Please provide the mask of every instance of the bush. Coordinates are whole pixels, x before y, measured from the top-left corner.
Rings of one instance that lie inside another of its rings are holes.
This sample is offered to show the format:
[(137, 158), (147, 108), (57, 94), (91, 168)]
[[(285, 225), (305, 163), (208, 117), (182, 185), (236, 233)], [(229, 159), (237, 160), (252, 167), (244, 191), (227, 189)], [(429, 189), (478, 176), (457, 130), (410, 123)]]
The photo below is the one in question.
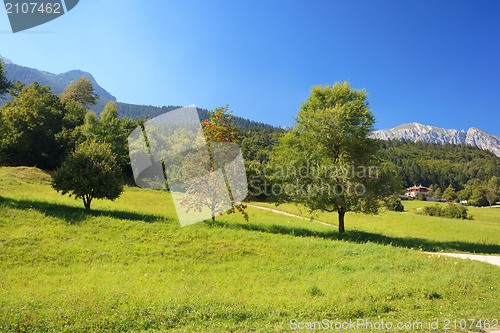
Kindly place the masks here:
[(423, 208), (423, 214), (431, 216), (445, 217), (449, 218), (462, 219), (472, 219), (472, 216), (468, 216), (468, 209), (464, 206), (453, 204), (449, 204), (444, 208), (439, 205), (428, 206)]
[(404, 207), (400, 199), (396, 197), (390, 197), (385, 200), (385, 205), (388, 210), (393, 211), (402, 212), (404, 211)]
[(448, 206), (446, 210), (448, 217), (452, 218), (461, 219), (468, 219), (468, 210), (466, 207), (459, 205), (452, 204)]
[(439, 205), (432, 205), (434, 206), (430, 206), (424, 207), (423, 212), (423, 214), (431, 216), (443, 216), (443, 211)]
[(423, 193), (419, 193), (416, 198), (421, 201), (427, 201), (427, 198), (425, 194)]

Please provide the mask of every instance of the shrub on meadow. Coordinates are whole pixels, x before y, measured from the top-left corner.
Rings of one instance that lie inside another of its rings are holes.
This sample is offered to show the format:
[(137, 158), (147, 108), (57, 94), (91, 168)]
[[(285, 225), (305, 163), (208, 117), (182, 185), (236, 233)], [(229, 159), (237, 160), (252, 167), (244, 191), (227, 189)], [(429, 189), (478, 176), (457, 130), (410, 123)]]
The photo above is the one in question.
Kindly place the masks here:
[(388, 198), (385, 201), (385, 205), (387, 209), (388, 210), (392, 211), (403, 212), (404, 211), (404, 207), (400, 199), (396, 197), (393, 196)]
[(468, 208), (460, 205), (453, 204), (449, 204), (443, 208), (439, 205), (428, 206), (423, 208), (423, 214), (431, 216), (445, 217), (449, 218), (462, 219), (472, 219), (472, 216), (468, 215)]
[(418, 200), (423, 201), (427, 201), (427, 196), (423, 193), (419, 193), (416, 198)]

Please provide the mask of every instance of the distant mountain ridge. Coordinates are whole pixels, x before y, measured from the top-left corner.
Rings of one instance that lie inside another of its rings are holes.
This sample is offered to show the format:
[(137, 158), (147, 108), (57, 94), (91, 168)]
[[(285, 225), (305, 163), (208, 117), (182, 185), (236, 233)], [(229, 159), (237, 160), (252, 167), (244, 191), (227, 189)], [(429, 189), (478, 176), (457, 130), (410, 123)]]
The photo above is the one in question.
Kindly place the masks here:
[[(118, 102), (117, 107), (120, 117), (127, 117), (136, 120), (141, 119), (150, 119), (170, 111), (180, 108), (182, 106), (171, 106), (173, 105), (159, 107), (148, 105), (138, 105)], [(242, 128), (250, 128), (274, 131), (279, 130), (279, 128), (264, 123), (251, 120), (236, 116), (232, 116), (232, 119), (235, 126)], [(198, 114), (201, 121), (203, 121), (209, 118), (209, 111), (206, 109), (197, 107)]]
[(460, 144), (464, 143), (476, 146), (481, 149), (490, 151), (500, 158), (500, 137), (488, 133), (480, 129), (473, 127), (469, 128), (467, 131), (463, 130), (459, 131), (454, 129), (445, 129), (432, 126), (424, 125), (417, 123), (408, 123), (389, 129), (378, 130), (373, 132), (372, 136), (376, 138), (385, 140), (392, 139), (404, 139), (414, 141), (420, 141), (438, 143), (442, 144), (447, 143)]
[[(74, 70), (59, 74), (55, 74), (28, 67), (18, 65), (0, 55), (0, 59), (4, 61), (8, 79), (14, 81), (19, 81), (27, 85), (31, 84), (35, 81), (42, 85), (46, 85), (50, 86), (52, 91), (57, 95), (62, 93), (67, 85), (73, 81), (82, 77), (88, 77), (91, 81), (95, 91), (100, 97), (96, 105), (91, 108), (96, 114), (100, 114), (107, 102), (112, 101), (117, 102), (117, 106), (118, 112), (120, 117), (127, 117), (135, 120), (142, 119), (150, 119), (169, 111), (179, 108), (181, 106), (167, 106), (159, 107), (148, 105), (138, 105), (118, 102), (116, 97), (101, 87), (90, 73), (79, 70)], [(233, 116), (234, 125), (244, 128), (252, 128), (272, 130), (277, 130), (278, 128), (271, 125), (246, 119), (241, 117)], [(200, 120), (209, 119), (208, 110), (201, 108), (197, 108)]]
[(92, 75), (90, 73), (79, 70), (74, 70), (59, 74), (55, 74), (28, 67), (18, 65), (7, 59), (0, 56), (5, 64), (5, 69), (7, 73), (7, 79), (14, 81), (20, 80), (19, 81), (27, 85), (31, 84), (35, 81), (42, 85), (49, 85), (54, 93), (58, 95), (62, 93), (67, 85), (73, 81), (82, 77), (88, 77), (91, 81), (95, 91), (101, 98), (107, 101), (116, 101), (116, 98), (99, 85)]

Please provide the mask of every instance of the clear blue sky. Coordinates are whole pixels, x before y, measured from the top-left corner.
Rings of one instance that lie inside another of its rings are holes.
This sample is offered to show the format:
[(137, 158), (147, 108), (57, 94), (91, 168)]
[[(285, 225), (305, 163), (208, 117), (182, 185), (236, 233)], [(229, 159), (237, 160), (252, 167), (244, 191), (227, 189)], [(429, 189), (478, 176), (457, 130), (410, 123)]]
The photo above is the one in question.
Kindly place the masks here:
[(11, 34), (6, 13), (0, 13), (0, 54), (19, 64), (57, 73), (75, 69), (91, 72), (99, 83), (122, 102), (157, 105), (195, 105), (210, 109), (228, 103), (236, 115), (276, 125), (291, 125), (302, 101), (306, 99), (312, 86), (349, 80), (354, 88), (366, 88), (370, 96), (377, 129), (393, 127), (403, 123), (414, 122), (448, 128), (465, 129), (474, 126), (500, 136), (500, 0), (440, 1), (203, 1), (126, 0), (114, 1), (80, 0), (80, 4), (67, 14), (53, 21), (25, 32)]

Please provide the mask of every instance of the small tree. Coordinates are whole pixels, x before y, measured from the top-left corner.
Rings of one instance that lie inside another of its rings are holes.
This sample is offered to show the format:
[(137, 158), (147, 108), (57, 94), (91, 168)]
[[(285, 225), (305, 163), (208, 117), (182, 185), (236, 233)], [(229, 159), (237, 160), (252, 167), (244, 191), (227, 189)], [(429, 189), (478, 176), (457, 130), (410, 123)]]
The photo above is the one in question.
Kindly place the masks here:
[(489, 204), (487, 198), (487, 188), (486, 184), (484, 184), (478, 183), (480, 184), (476, 184), (472, 191), (472, 193), (468, 201), (468, 203), (472, 206), (485, 206)]
[(486, 197), (491, 207), (496, 201), (500, 199), (500, 178), (495, 176), (494, 176), (488, 181), (486, 191), (487, 189), (486, 196)]
[(434, 191), (433, 196), (435, 198), (441, 198), (442, 196), (442, 192), (440, 188), (439, 187)]
[(7, 75), (4, 69), (4, 63), (0, 58), (0, 100), (2, 99), (3, 95), (7, 93), (13, 85), (12, 82), (7, 79), (6, 75)]
[(85, 123), (82, 128), (83, 136), (87, 139), (103, 142), (109, 144), (111, 150), (116, 157), (118, 165), (123, 171), (130, 172), (130, 162), (128, 144), (127, 138), (130, 133), (137, 125), (137, 123), (130, 119), (124, 118), (119, 120), (116, 103), (110, 101), (105, 106), (104, 110), (100, 115), (100, 119), (92, 112), (87, 112), (85, 119)]
[[(218, 142), (238, 144), (241, 140), (241, 136), (232, 121), (232, 117), (229, 113), (228, 106), (223, 107), (219, 107), (210, 112), (210, 118), (201, 123), (205, 142), (209, 144), (207, 148), (210, 156), (209, 165), (204, 165), (203, 158), (205, 151), (203, 147), (188, 158), (185, 168), (191, 172), (193, 177), (205, 174), (207, 170), (211, 171), (211, 175), (200, 182), (195, 183), (188, 189), (188, 193), (196, 193), (196, 190), (203, 187), (210, 188), (214, 183), (215, 172), (220, 161), (216, 161), (216, 159), (228, 161), (232, 158), (232, 149), (218, 149), (214, 152), (214, 147), (222, 148), (217, 145)], [(187, 200), (182, 203), (189, 210), (201, 210), (203, 206), (208, 207), (212, 212), (212, 221), (215, 221), (215, 214), (220, 208), (215, 191), (205, 191), (211, 195), (202, 198), (197, 196), (194, 200)], [(242, 203), (236, 203), (230, 185), (229, 187), (228, 177), (223, 167), (220, 170), (224, 179), (230, 199), (231, 209), (226, 212), (230, 214), (238, 211), (243, 215), (244, 219), (248, 221), (249, 217), (245, 210), (247, 206)]]
[(452, 201), (457, 198), (457, 194), (454, 187), (450, 184), (443, 194), (443, 198), (449, 201)]
[(464, 201), (469, 200), (472, 194), (472, 191), (468, 186), (457, 193), (457, 197), (460, 201)]
[(123, 181), (121, 172), (116, 163), (116, 158), (112, 153), (108, 145), (94, 141), (85, 141), (76, 148), (73, 154), (69, 155), (63, 163), (61, 167), (56, 171), (53, 178), (52, 187), (63, 194), (69, 193), (77, 198), (82, 198), (85, 207), (88, 211), (93, 199), (105, 199), (113, 200), (119, 197), (123, 190)]
[(92, 85), (92, 83), (88, 77), (83, 77), (71, 82), (65, 89), (64, 93), (60, 96), (63, 101), (68, 100), (72, 100), (82, 105), (87, 109), (91, 106), (96, 104), (97, 100), (99, 99), (99, 95), (96, 94)]

